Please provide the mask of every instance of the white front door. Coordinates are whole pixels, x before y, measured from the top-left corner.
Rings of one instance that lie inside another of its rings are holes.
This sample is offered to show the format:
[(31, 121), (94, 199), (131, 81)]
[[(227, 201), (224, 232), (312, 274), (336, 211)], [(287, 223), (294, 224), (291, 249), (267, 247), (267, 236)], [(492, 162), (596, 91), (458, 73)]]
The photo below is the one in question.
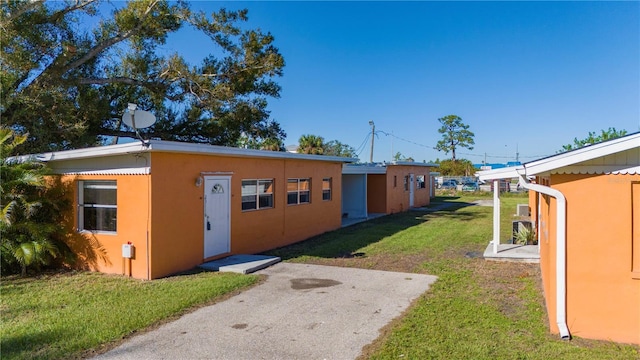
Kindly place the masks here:
[(414, 207), (414, 188), (415, 190), (414, 174), (409, 174), (409, 207)]
[(204, 183), (204, 258), (208, 258), (214, 256), (230, 252), (230, 176), (206, 176)]

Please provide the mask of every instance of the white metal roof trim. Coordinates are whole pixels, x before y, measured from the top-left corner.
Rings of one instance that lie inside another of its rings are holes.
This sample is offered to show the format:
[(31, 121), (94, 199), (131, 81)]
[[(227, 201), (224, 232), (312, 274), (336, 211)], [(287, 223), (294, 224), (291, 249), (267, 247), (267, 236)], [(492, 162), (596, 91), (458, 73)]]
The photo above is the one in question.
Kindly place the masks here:
[(131, 153), (152, 152), (156, 151), (165, 152), (197, 154), (202, 154), (216, 156), (249, 157), (281, 159), (297, 159), (332, 162), (347, 163), (355, 162), (359, 159), (333, 156), (305, 154), (249, 149), (236, 148), (203, 144), (184, 143), (172, 141), (148, 140), (143, 144), (139, 142), (95, 147), (38, 154), (25, 155), (20, 159), (34, 158), (41, 161), (50, 161), (69, 160), (126, 154)]
[(593, 175), (610, 175), (608, 174), (618, 175), (622, 174), (623, 175), (629, 174), (630, 175), (640, 174), (640, 166), (635, 168), (623, 169), (614, 171), (598, 170), (567, 170), (553, 171), (549, 173), (554, 174), (566, 174), (579, 175), (577, 174), (586, 175), (584, 174)]
[(621, 138), (615, 139), (581, 148), (571, 151), (528, 162), (520, 166), (514, 167), (481, 171), (478, 174), (481, 180), (490, 180), (513, 177), (517, 177), (519, 170), (526, 169), (527, 175), (532, 175), (550, 173), (558, 174), (563, 173), (569, 174), (574, 173), (592, 174), (599, 173), (638, 173), (637, 167), (630, 165), (621, 165), (630, 167), (626, 169), (618, 169), (612, 170), (604, 169), (580, 169), (576, 164), (631, 149), (638, 148), (638, 140), (640, 140), (640, 133), (635, 133)]
[(270, 158), (276, 159), (307, 160), (346, 163), (356, 162), (359, 159), (334, 156), (318, 155), (296, 153), (292, 153), (277, 151), (271, 151), (252, 149), (237, 148), (213, 145), (186, 143), (171, 141), (150, 140), (148, 143), (150, 151), (163, 151), (180, 153), (203, 154), (218, 156), (228, 156)]
[(71, 175), (146, 175), (150, 174), (150, 167), (141, 167), (139, 168), (133, 168), (111, 169), (92, 170), (72, 169), (53, 169), (54, 173), (58, 174)]
[(411, 166), (430, 167), (439, 167), (439, 164), (431, 163), (424, 163), (416, 162), (404, 161), (394, 162), (396, 161), (385, 164), (393, 166), (394, 165), (399, 166), (397, 165), (406, 166)]
[(542, 173), (567, 166), (616, 153), (639, 147), (638, 142), (640, 139), (640, 132), (619, 138), (587, 146), (563, 153), (528, 162), (524, 165), (531, 174)]
[(480, 171), (476, 174), (478, 174), (480, 180), (494, 180), (508, 178), (514, 178), (519, 176), (517, 170), (524, 168), (521, 166), (517, 166), (515, 167), (511, 167), (488, 170)]
[(385, 174), (387, 169), (386, 166), (372, 166), (368, 165), (348, 164), (343, 164), (342, 174)]

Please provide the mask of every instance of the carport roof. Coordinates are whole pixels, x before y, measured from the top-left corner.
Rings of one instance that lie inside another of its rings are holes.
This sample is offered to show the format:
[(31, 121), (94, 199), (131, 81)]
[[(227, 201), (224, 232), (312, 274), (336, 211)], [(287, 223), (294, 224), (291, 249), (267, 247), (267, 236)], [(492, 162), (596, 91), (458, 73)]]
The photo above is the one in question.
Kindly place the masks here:
[(386, 170), (388, 166), (405, 166), (428, 167), (439, 167), (439, 164), (430, 163), (408, 162), (394, 162), (388, 163), (385, 162), (381, 163), (376, 163), (354, 164), (344, 164), (342, 174), (386, 174)]
[(640, 173), (640, 131), (626, 136), (587, 146), (570, 151), (532, 161), (516, 166), (478, 172), (479, 179), (484, 181), (519, 177), (520, 174), (528, 176), (541, 175), (552, 173), (624, 173)]

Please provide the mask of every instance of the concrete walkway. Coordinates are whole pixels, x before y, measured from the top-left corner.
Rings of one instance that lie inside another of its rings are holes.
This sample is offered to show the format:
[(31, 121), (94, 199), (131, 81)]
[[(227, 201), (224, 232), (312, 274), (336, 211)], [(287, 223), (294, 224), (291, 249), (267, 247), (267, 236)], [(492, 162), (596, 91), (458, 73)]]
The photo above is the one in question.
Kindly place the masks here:
[(498, 244), (498, 253), (493, 253), (493, 243), (490, 241), (484, 252), (483, 256), (486, 260), (501, 261), (516, 262), (539, 263), (540, 259), (539, 249), (537, 245), (500, 244)]
[(261, 255), (255, 255), (237, 254), (204, 263), (198, 266), (200, 268), (212, 271), (227, 272), (233, 272), (243, 274), (249, 274), (268, 267), (281, 261), (280, 257)]
[(378, 337), (380, 329), (403, 312), (413, 300), (426, 291), (435, 280), (435, 276), (303, 264), (279, 263), (256, 273), (269, 275), (266, 282), (218, 304), (199, 309), (157, 329), (130, 339), (120, 346), (107, 353), (100, 355), (96, 359), (354, 359), (361, 353), (361, 349)]

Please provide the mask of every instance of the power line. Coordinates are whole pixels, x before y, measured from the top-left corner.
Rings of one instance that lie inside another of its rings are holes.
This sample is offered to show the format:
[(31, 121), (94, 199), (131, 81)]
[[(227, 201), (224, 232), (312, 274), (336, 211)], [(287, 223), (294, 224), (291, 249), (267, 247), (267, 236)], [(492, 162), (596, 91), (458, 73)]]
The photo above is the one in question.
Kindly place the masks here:
[(361, 153), (364, 149), (366, 143), (371, 135), (370, 131), (369, 133), (368, 131), (367, 134), (361, 144), (355, 151), (356, 155), (359, 157)]
[[(377, 130), (376, 133), (381, 133), (386, 136), (390, 136), (397, 139), (411, 144), (430, 149), (438, 150), (436, 147), (427, 145), (410, 140), (397, 136), (392, 133), (389, 133), (382, 130)], [(462, 152), (457, 151), (457, 153), (463, 155), (468, 156), (472, 156), (484, 158), (485, 157), (489, 158), (506, 159), (510, 159), (514, 156), (501, 155), (481, 154)], [(519, 158), (542, 158), (550, 155), (537, 155), (521, 156), (520, 154)]]

